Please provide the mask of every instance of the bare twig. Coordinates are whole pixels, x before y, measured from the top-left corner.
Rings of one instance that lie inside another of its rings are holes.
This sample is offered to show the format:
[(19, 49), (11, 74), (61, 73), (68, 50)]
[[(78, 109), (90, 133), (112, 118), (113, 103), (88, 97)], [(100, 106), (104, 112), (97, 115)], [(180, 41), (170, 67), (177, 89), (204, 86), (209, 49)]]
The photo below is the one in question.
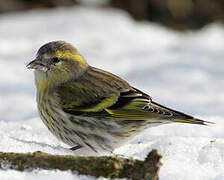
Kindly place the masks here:
[(55, 155), (47, 154), (42, 152), (26, 153), (6, 153), (0, 152), (0, 168), (5, 170), (5, 167), (18, 170), (23, 171), (27, 169), (30, 170), (38, 168), (43, 169), (56, 169), (64, 171), (65, 170), (69, 170), (77, 172), (79, 174), (96, 176), (97, 177), (101, 176), (109, 178), (126, 178), (136, 180), (144, 179), (151, 180), (158, 180), (158, 172), (161, 165), (160, 161), (161, 157), (156, 150), (152, 150), (144, 161), (107, 156), (97, 157), (87, 157), (69, 156)]

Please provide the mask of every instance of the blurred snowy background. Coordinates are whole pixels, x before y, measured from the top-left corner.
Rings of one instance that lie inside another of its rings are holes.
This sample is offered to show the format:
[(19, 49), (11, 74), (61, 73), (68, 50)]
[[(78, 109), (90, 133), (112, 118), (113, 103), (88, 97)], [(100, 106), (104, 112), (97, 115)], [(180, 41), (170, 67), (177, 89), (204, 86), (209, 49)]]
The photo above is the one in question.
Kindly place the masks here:
[[(130, 15), (121, 10), (92, 7), (84, 7), (77, 6), (70, 8), (59, 8), (48, 10), (39, 10), (0, 14), (0, 129), (0, 152), (28, 152), (41, 151), (56, 154), (95, 155), (89, 152), (78, 151), (74, 152), (69, 151), (67, 146), (56, 139), (47, 129), (39, 118), (36, 107), (34, 79), (32, 71), (26, 69), (25, 65), (34, 58), (36, 52), (40, 46), (49, 41), (58, 40), (64, 40), (75, 45), (91, 65), (104, 69), (122, 77), (134, 86), (152, 96), (154, 100), (162, 104), (205, 120), (215, 122), (211, 127), (183, 124), (170, 124), (149, 129), (130, 143), (116, 150), (117, 154), (140, 159), (144, 159), (148, 152), (155, 148), (163, 155), (163, 165), (159, 175), (161, 180), (189, 180), (193, 179), (202, 180), (224, 180), (224, 26), (220, 23), (212, 23), (198, 30), (189, 30), (182, 32), (172, 30), (160, 25), (144, 21), (138, 22), (132, 19)], [(33, 172), (19, 172), (11, 170), (4, 171), (0, 170), (0, 180), (7, 180), (66, 179), (64, 180), (79, 179), (85, 180), (96, 179), (93, 177), (75, 175), (68, 171), (37, 170)]]

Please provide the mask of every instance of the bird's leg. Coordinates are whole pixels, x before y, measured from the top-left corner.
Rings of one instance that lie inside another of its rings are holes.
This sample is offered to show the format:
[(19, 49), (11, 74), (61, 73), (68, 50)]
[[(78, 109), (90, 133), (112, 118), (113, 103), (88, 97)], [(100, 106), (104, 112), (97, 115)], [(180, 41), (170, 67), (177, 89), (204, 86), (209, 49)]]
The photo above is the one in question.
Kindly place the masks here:
[(74, 151), (79, 149), (83, 147), (79, 145), (78, 145), (76, 146), (75, 146), (71, 148), (69, 149), (73, 151)]

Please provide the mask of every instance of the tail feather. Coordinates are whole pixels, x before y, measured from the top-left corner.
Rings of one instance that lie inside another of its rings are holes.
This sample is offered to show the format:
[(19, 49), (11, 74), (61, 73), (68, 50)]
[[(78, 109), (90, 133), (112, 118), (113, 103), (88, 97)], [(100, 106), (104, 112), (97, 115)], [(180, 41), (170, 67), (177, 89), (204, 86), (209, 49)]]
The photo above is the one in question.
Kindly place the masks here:
[(174, 122), (185, 123), (196, 124), (209, 126), (211, 124), (215, 124), (215, 123), (207, 121), (205, 121), (200, 119), (194, 118), (190, 119), (174, 119), (170, 121)]
[(173, 122), (186, 123), (194, 124), (205, 125), (214, 124), (213, 122), (205, 121), (200, 119), (194, 118), (194, 117), (178, 111), (168, 108), (153, 101), (151, 103), (156, 106), (169, 111), (172, 115), (173, 116), (169, 117), (169, 120)]

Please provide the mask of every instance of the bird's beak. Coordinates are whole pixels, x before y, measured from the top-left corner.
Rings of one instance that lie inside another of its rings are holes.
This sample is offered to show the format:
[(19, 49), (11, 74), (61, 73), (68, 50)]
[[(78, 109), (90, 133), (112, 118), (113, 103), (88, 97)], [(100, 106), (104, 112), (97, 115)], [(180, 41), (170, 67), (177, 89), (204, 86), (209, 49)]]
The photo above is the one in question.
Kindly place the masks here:
[(34, 59), (34, 60), (29, 63), (28, 63), (26, 67), (29, 69), (41, 70), (45, 72), (47, 72), (49, 69), (49, 67), (43, 64), (40, 60), (36, 59)]

